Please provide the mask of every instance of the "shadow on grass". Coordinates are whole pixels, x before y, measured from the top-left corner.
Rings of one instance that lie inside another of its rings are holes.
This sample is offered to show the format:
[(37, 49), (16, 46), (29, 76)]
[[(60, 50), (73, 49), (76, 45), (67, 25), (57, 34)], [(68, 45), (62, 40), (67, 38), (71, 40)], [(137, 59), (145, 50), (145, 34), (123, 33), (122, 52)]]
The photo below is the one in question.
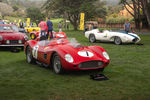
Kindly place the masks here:
[[(141, 46), (145, 44), (142, 43), (122, 43), (121, 45), (127, 46), (136, 45)], [(117, 45), (112, 42), (110, 42), (98, 41), (98, 40), (94, 43), (98, 43), (110, 45)]]
[(20, 49), (22, 48), (15, 47), (0, 47), (0, 51), (9, 51), (15, 53), (17, 53), (24, 50)]

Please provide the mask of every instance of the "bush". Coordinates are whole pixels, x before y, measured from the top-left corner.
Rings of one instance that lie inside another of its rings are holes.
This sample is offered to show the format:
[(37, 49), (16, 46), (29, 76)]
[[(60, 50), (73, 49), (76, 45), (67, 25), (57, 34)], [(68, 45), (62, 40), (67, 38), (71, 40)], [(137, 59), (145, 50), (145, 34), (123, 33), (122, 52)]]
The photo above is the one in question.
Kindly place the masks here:
[(127, 20), (129, 20), (129, 22), (133, 22), (133, 18), (126, 18), (122, 16), (123, 17), (117, 16), (114, 17), (112, 16), (108, 17), (107, 17), (105, 22), (108, 24), (122, 23), (123, 23)]

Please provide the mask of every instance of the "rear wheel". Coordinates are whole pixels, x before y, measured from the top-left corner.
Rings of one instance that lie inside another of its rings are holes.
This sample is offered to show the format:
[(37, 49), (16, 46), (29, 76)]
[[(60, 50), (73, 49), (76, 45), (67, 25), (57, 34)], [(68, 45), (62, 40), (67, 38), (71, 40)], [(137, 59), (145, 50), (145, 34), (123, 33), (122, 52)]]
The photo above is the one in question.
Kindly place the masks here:
[(33, 41), (36, 37), (37, 36), (33, 33), (32, 32), (30, 36)]
[(94, 34), (90, 34), (89, 39), (90, 42), (93, 43), (96, 41), (95, 35)]
[(32, 55), (30, 46), (29, 45), (26, 49), (26, 59), (28, 63), (35, 63), (35, 60)]
[(120, 45), (122, 42), (120, 38), (121, 37), (116, 37), (114, 38), (114, 42), (116, 45)]
[(53, 69), (56, 74), (62, 74), (64, 71), (63, 67), (62, 67), (59, 55), (56, 53), (55, 53), (53, 57)]

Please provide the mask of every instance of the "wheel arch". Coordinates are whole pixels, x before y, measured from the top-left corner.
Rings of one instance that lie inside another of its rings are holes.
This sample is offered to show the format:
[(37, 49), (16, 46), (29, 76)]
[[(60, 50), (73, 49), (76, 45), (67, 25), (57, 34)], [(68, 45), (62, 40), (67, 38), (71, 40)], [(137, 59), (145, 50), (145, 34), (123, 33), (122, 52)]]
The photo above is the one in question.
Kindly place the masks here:
[(122, 42), (122, 38), (119, 36), (115, 36), (117, 35), (113, 36), (109, 39), (113, 41), (114, 41), (115, 37), (119, 37), (121, 40)]
[(54, 50), (50, 56), (50, 61), (49, 65), (52, 67), (54, 54), (58, 52), (55, 51)]

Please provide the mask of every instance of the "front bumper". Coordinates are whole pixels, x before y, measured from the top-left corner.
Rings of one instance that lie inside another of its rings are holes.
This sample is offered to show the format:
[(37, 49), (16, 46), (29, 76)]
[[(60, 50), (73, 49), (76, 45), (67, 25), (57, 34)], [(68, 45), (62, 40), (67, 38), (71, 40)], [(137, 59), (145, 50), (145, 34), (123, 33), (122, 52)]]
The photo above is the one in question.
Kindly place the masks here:
[(93, 60), (89, 61), (87, 61), (76, 63), (74, 63), (62, 62), (62, 65), (64, 69), (73, 70), (86, 70), (99, 69), (105, 67), (109, 64), (109, 60), (105, 61)]
[(17, 44), (15, 45), (0, 45), (0, 47), (24, 47), (24, 44)]

